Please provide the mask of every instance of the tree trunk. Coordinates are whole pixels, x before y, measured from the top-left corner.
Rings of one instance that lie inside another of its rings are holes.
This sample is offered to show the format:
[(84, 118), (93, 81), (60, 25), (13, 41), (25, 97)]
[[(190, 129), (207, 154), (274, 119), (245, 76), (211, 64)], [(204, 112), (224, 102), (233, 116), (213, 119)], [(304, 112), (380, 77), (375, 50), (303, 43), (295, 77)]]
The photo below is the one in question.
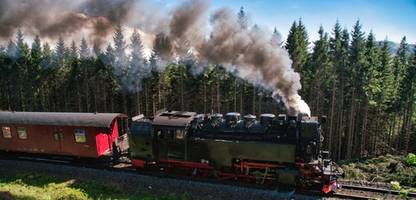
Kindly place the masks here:
[(180, 100), (181, 110), (183, 111), (185, 110), (184, 101), (184, 82), (183, 78), (184, 79), (183, 75), (184, 71), (183, 73), (183, 68), (184, 67), (180, 66)]
[(258, 115), (261, 115), (262, 111), (262, 99), (263, 95), (261, 94), (259, 95), (258, 106), (259, 106), (258, 109)]
[(333, 136), (334, 122), (336, 117), (334, 117), (335, 113), (335, 93), (336, 95), (335, 89), (336, 91), (335, 86), (336, 86), (335, 81), (333, 81), (332, 88), (331, 106), (330, 115), (330, 122), (328, 138), (327, 137), (328, 145), (328, 150), (332, 152), (334, 152), (332, 148), (332, 140)]
[(338, 131), (337, 152), (337, 160), (340, 160), (342, 155), (341, 156), (342, 150), (342, 139), (344, 134), (345, 134), (344, 115), (344, 91), (343, 80), (341, 79), (340, 89), (339, 102), (339, 113), (340, 113), (339, 117), (339, 121), (338, 123), (339, 127)]
[(85, 86), (84, 90), (85, 89), (86, 100), (87, 110), (85, 111), (90, 112), (90, 96), (89, 92), (90, 93), (89, 89), (89, 85), (88, 81), (89, 82), (87, 78), (86, 78), (85, 82)]
[(256, 108), (255, 110), (256, 106), (256, 89), (254, 85), (253, 86), (252, 101), (252, 114), (255, 115), (256, 115)]
[(217, 112), (220, 113), (221, 113), (221, 109), (220, 96), (220, 81), (218, 76), (217, 80), (216, 95), (216, 96)]
[(149, 116), (149, 110), (148, 103), (149, 105), (148, 98), (149, 95), (148, 90), (148, 83), (146, 83), (145, 86), (145, 115), (148, 116)]
[(234, 103), (233, 101), (234, 105), (234, 109), (232, 110), (237, 111), (237, 80), (235, 77), (234, 86)]
[(352, 89), (351, 104), (349, 122), (348, 132), (347, 141), (347, 150), (346, 157), (347, 159), (351, 159), (353, 145), (354, 135), (354, 129), (355, 125), (354, 121), (355, 117), (355, 88), (353, 87)]
[(80, 85), (78, 79), (77, 82), (77, 102), (78, 112), (82, 112), (81, 99)]
[[(414, 94), (410, 94), (411, 96), (411, 97), (408, 102), (407, 108), (406, 121), (404, 125), (404, 146), (403, 151), (406, 155), (409, 151), (410, 131), (411, 129), (411, 120), (413, 112)], [(411, 89), (410, 91), (412, 91)]]
[(204, 109), (204, 113), (207, 113), (207, 94), (206, 81), (204, 81), (203, 86), (203, 97)]
[(366, 139), (367, 133), (366, 135), (367, 128), (367, 124), (368, 108), (368, 99), (366, 95), (365, 94), (364, 105), (364, 110), (363, 123), (361, 133), (360, 150), (360, 156), (363, 157), (365, 152), (364, 152), (366, 144)]
[(241, 87), (240, 94), (240, 113), (241, 113), (245, 112), (243, 110), (243, 104), (244, 106), (243, 101), (243, 97), (245, 85), (245, 83), (243, 82)]
[(141, 109), (140, 98), (140, 92), (141, 91), (137, 90), (136, 95), (136, 106), (137, 110), (136, 111), (138, 115), (141, 114), (141, 110), (140, 107)]

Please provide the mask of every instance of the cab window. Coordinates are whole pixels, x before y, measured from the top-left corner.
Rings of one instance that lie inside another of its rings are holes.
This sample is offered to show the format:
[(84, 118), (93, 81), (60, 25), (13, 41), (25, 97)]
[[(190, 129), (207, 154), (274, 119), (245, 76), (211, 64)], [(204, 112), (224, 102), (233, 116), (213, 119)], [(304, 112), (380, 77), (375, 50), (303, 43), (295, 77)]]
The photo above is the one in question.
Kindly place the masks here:
[(4, 127), (2, 127), (2, 133), (4, 138), (9, 138), (7, 139), (12, 138), (11, 132), (11, 128), (6, 126)]
[(126, 133), (127, 133), (128, 122), (127, 119), (120, 117), (117, 118), (118, 126), (118, 131), (120, 136)]
[(27, 129), (24, 127), (18, 127), (17, 130), (18, 138), (21, 139), (27, 139)]
[(75, 129), (74, 132), (75, 142), (78, 143), (86, 143), (86, 134), (84, 129)]
[(178, 139), (183, 139), (184, 137), (184, 130), (180, 129), (176, 129), (175, 134), (175, 138)]

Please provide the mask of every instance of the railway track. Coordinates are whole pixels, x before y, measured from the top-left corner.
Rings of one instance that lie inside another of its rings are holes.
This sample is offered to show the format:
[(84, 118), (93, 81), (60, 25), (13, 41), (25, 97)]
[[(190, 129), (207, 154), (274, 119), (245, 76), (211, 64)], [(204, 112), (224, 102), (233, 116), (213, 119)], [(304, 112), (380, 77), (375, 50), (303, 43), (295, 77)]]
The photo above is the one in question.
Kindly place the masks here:
[[(347, 199), (388, 199), (396, 197), (399, 198), (400, 196), (400, 191), (387, 189), (383, 188), (379, 188), (364, 186), (355, 185), (347, 184), (342, 184), (340, 189), (338, 193), (333, 194), (334, 197), (342, 198)], [(408, 199), (416, 199), (416, 193), (408, 193), (407, 196)]]
[[(184, 180), (185, 179), (189, 180), (190, 179), (193, 181), (228, 185), (240, 187), (246, 187), (260, 189), (271, 189), (273, 188), (247, 183), (241, 183), (233, 181), (220, 181), (213, 179), (194, 177), (173, 175), (162, 171), (156, 174), (155, 171), (138, 171), (133, 168), (129, 162), (121, 162), (116, 165), (110, 167), (101, 165), (98, 164), (66, 160), (62, 160), (58, 158), (50, 159), (41, 158), (25, 156), (20, 156), (16, 157), (9, 157), (5, 159), (10, 160), (20, 160), (34, 162), (45, 163), (57, 165), (63, 165), (77, 167), (83, 167), (95, 169), (103, 169), (113, 171), (115, 172), (132, 173), (150, 176), (154, 176), (162, 178), (167, 178)], [(347, 184), (342, 184), (338, 192), (326, 197), (331, 197), (343, 199), (380, 199), (379, 196), (386, 197), (386, 195), (394, 196), (399, 197), (400, 191), (381, 188), (370, 187), (366, 186), (362, 186)], [(304, 195), (323, 196), (317, 191), (315, 192), (299, 193)], [(407, 197), (411, 199), (416, 199), (416, 193), (408, 193)], [(1, 160), (6, 158), (0, 158)]]

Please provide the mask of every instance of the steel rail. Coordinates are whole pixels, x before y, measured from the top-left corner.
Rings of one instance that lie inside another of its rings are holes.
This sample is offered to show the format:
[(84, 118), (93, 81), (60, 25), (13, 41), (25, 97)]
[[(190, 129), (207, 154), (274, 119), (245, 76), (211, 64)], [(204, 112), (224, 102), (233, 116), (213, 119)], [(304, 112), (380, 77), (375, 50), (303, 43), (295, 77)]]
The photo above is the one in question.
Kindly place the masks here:
[[(352, 185), (346, 184), (342, 184), (341, 187), (347, 189), (357, 190), (364, 191), (375, 192), (379, 193), (388, 194), (400, 195), (400, 191), (396, 190), (385, 189), (383, 188), (379, 188), (364, 186)], [(416, 193), (411, 193), (410, 191), (407, 195), (407, 197), (416, 197)]]

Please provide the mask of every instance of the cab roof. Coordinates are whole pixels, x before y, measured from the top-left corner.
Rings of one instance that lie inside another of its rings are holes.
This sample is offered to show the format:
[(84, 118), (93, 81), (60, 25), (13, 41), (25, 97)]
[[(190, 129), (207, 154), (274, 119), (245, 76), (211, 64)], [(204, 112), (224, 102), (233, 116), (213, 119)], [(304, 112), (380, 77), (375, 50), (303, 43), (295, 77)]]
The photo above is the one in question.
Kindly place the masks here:
[(196, 114), (196, 112), (178, 111), (166, 111), (156, 114), (153, 120), (153, 125), (166, 126), (187, 126), (193, 119)]

